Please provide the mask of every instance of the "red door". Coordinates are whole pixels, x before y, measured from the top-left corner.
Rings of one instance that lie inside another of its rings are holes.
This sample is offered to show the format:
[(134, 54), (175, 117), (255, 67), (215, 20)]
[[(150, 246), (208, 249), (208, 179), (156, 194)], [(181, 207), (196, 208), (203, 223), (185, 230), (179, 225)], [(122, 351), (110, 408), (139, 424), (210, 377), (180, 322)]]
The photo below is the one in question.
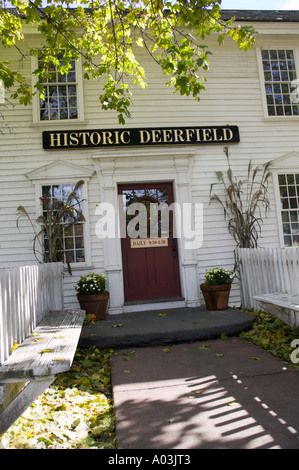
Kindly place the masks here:
[(125, 229), (121, 239), (123, 266), (125, 301), (140, 301), (176, 298), (181, 296), (177, 243), (177, 240), (173, 238), (173, 211), (167, 209), (173, 202), (173, 192), (171, 183), (153, 183), (151, 184), (132, 184), (119, 186), (121, 220)]

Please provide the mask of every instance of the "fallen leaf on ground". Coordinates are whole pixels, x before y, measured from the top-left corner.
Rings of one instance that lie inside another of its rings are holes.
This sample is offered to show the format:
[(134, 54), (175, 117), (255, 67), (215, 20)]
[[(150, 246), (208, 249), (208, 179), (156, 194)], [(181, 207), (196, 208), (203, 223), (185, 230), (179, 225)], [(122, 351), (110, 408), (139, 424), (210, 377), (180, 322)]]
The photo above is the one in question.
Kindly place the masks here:
[(225, 333), (221, 333), (220, 337), (222, 341), (223, 340), (227, 340), (228, 338)]
[(125, 357), (124, 359), (128, 361), (130, 360), (132, 355), (135, 354), (135, 351), (130, 351), (132, 352), (124, 352)]

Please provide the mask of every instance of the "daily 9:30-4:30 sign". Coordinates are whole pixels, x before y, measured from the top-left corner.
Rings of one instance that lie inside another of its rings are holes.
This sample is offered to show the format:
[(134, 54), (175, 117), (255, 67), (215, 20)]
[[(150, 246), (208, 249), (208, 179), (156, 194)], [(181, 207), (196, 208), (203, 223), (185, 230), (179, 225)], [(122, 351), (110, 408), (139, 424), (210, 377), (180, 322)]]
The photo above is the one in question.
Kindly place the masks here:
[(238, 126), (227, 126), (191, 127), (173, 128), (150, 128), (112, 129), (49, 131), (43, 131), (43, 148), (49, 150), (60, 149), (69, 149), (121, 147), (153, 145), (186, 144), (221, 144), (236, 143), (240, 141)]

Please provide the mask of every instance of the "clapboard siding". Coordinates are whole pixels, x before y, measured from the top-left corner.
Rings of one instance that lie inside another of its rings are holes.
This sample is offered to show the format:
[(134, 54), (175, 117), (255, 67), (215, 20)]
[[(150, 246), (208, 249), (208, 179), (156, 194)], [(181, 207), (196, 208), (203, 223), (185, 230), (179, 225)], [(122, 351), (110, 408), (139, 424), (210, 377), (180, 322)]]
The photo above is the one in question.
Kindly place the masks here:
[[(214, 38), (208, 38), (213, 50), (210, 70), (203, 73), (207, 81), (199, 103), (190, 97), (181, 97), (163, 84), (169, 79), (161, 75), (156, 65), (148, 60), (144, 51), (138, 50), (137, 55), (146, 61), (144, 69), (149, 83), (145, 91), (134, 86), (132, 116), (126, 125), (132, 127), (211, 126), (224, 124), (239, 125), (241, 140), (239, 144), (230, 146), (230, 159), (234, 173), (242, 177), (246, 175), (249, 159), (254, 165), (263, 163), (299, 149), (298, 120), (289, 119), (265, 120), (256, 51), (241, 52), (229, 41), (219, 48)], [(1, 224), (0, 245), (0, 267), (15, 266), (36, 263), (31, 248), (32, 233), (29, 224), (23, 220), (19, 231), (16, 226), (16, 207), (22, 203), (34, 217), (36, 208), (36, 198), (34, 184), (25, 176), (28, 172), (59, 160), (64, 160), (95, 170), (92, 157), (102, 151), (84, 150), (46, 152), (42, 148), (41, 134), (44, 129), (62, 129), (64, 124), (32, 125), (32, 106), (22, 107), (16, 104), (14, 108), (4, 107), (0, 109), (10, 127), (10, 133), (0, 121), (0, 128), (3, 132), (0, 136), (0, 220)], [(235, 244), (228, 232), (221, 207), (216, 204), (209, 205), (209, 193), (211, 184), (216, 182), (215, 171), (228, 169), (222, 143), (218, 145), (199, 145), (196, 149), (190, 182), (193, 201), (204, 203), (204, 239), (202, 248), (197, 249), (198, 277), (201, 282), (206, 268), (221, 265), (231, 270), (234, 263), (233, 251)], [(99, 178), (94, 174), (87, 185), (88, 196), (90, 243), (90, 261), (86, 268), (73, 271), (73, 276), (64, 278), (65, 305), (72, 306), (76, 304), (74, 285), (80, 275), (92, 269), (100, 272), (104, 270), (104, 258), (103, 243), (95, 236), (95, 227), (97, 220), (95, 213), (96, 204), (101, 202)], [(102, 85), (101, 81), (83, 81), (84, 115), (86, 122), (81, 124), (66, 123), (66, 128), (82, 129), (93, 128), (123, 128), (118, 123), (116, 113), (101, 110), (98, 98)], [(257, 36), (256, 47), (295, 47), (298, 43), (298, 33), (294, 34), (294, 25), (275, 24), (275, 31), (271, 25), (258, 23), (256, 28), (266, 33)], [(272, 180), (270, 186), (271, 213), (265, 218), (260, 246), (279, 246), (279, 240), (276, 209)], [(18, 59), (17, 51), (5, 50), (5, 57), (17, 65)], [(239, 292), (237, 283), (232, 289), (231, 304), (239, 303)], [(30, 80), (31, 63), (28, 59), (23, 65), (23, 71)], [(221, 196), (221, 186), (214, 186), (214, 191)], [(30, 35), (30, 45), (39, 40)]]

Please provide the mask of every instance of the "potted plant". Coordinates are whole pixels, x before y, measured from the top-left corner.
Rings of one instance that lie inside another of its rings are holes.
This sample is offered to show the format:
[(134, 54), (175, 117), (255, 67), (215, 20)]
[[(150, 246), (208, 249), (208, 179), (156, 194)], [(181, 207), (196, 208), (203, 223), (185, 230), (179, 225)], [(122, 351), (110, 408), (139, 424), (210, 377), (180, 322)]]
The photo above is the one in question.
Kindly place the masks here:
[(219, 268), (211, 268), (206, 270), (205, 277), (205, 282), (200, 285), (201, 290), (203, 294), (207, 309), (210, 310), (224, 310), (228, 307), (228, 303), (232, 280), (233, 272), (225, 269), (217, 267)]
[(103, 274), (98, 274), (91, 272), (86, 275), (82, 275), (75, 286), (77, 293), (77, 297), (81, 308), (86, 311), (86, 314), (92, 314), (96, 316), (96, 320), (104, 320), (106, 316), (108, 302), (109, 298), (109, 294), (106, 289), (107, 283), (107, 276)]

